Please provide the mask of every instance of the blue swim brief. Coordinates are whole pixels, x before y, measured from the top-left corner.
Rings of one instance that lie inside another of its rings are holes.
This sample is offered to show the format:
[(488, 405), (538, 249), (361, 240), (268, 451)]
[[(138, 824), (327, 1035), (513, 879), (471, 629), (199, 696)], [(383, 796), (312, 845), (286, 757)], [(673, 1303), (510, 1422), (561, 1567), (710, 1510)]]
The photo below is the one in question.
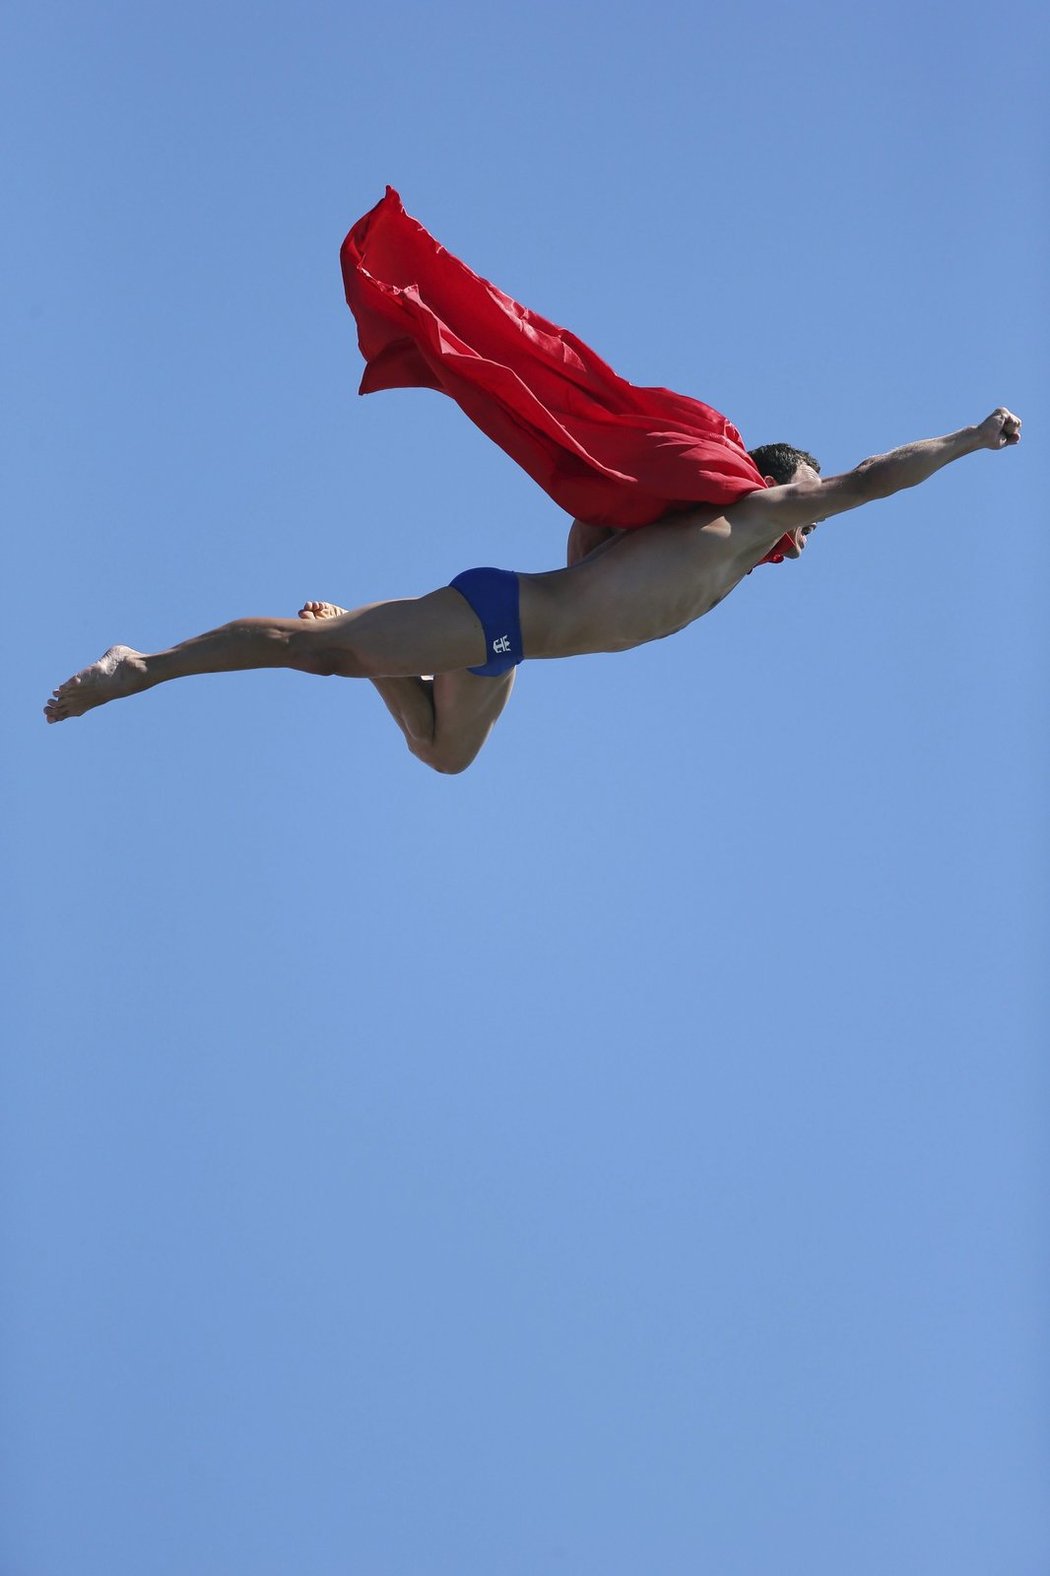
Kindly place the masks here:
[(491, 568), (475, 568), (457, 575), (449, 584), (464, 597), (482, 625), (490, 660), (483, 666), (469, 668), (471, 673), (481, 676), (498, 676), (521, 662), (523, 654), (519, 606), (520, 589), (517, 573)]

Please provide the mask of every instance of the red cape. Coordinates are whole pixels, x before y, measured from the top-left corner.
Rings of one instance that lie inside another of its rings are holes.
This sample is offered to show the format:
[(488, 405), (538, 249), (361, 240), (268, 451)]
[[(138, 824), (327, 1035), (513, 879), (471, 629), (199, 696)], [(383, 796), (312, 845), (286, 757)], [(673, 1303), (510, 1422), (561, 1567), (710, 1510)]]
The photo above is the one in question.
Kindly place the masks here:
[[(662, 388), (636, 387), (619, 376), (579, 339), (516, 302), (467, 268), (406, 214), (398, 194), (389, 186), (383, 199), (351, 228), (340, 251), (346, 298), (356, 320), (366, 368), (359, 390), (362, 394), (388, 388), (425, 387), (443, 391), (568, 513), (591, 524), (630, 529), (642, 527), (672, 512), (698, 504), (728, 505), (765, 484), (734, 425), (710, 406)], [(781, 562), (779, 544), (767, 561)]]

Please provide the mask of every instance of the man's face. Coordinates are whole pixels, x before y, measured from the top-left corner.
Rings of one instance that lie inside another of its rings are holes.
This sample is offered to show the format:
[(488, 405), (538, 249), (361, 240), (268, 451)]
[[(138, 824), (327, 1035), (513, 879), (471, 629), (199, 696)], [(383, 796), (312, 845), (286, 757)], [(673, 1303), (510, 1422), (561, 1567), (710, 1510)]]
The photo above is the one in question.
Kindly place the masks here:
[[(796, 528), (783, 539), (785, 556), (796, 558), (801, 556), (806, 544), (806, 539), (821, 521), (817, 519), (812, 522)], [(792, 477), (792, 483), (813, 482), (820, 484), (820, 476), (814, 467), (805, 462), (800, 462)], [(787, 546), (790, 541), (795, 551), (790, 551)]]

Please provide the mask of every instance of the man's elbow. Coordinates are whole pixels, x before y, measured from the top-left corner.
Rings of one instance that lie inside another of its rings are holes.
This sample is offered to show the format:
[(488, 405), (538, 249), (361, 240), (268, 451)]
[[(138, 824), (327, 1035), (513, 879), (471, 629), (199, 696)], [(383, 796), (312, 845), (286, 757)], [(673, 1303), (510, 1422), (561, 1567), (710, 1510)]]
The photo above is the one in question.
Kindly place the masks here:
[(861, 504), (890, 497), (907, 485), (880, 456), (873, 456), (861, 462), (849, 476), (857, 496), (857, 503)]

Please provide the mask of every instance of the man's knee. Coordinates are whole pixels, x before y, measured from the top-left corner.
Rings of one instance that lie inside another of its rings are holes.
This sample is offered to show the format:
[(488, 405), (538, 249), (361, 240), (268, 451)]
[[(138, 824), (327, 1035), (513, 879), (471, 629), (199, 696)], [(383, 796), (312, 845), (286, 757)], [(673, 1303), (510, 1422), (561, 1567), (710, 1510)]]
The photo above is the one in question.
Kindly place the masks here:
[(467, 749), (461, 746), (458, 750), (430, 741), (415, 740), (408, 738), (408, 747), (412, 754), (425, 765), (442, 775), (458, 775), (465, 771), (472, 763), (478, 754), (480, 746)]
[(301, 671), (318, 676), (368, 677), (365, 664), (353, 638), (349, 633), (340, 632), (337, 640), (320, 624), (307, 624), (292, 637), (291, 665)]

